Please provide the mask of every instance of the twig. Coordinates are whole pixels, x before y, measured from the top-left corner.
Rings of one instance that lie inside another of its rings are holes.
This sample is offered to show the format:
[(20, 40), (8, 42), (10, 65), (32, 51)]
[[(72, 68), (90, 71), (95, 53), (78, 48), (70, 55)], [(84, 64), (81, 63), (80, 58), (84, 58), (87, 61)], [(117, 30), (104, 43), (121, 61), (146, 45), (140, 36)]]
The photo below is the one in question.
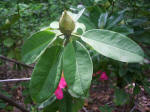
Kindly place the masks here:
[(112, 13), (111, 11), (112, 15), (114, 11), (114, 6), (115, 2), (113, 0), (112, 2)]
[(134, 105), (130, 111), (131, 112), (132, 112), (137, 108), (138, 104), (138, 96), (139, 96), (138, 94), (134, 102)]
[(21, 81), (27, 81), (31, 79), (32, 78), (21, 78), (19, 79), (10, 79), (0, 80), (0, 82), (8, 82)]
[(2, 99), (4, 101), (9, 103), (10, 105), (15, 106), (23, 112), (30, 112), (21, 105), (17, 103), (13, 100), (4, 95), (0, 93), (0, 99)]
[(28, 65), (27, 65), (23, 63), (17, 61), (13, 59), (10, 59), (4, 56), (0, 55), (0, 59), (4, 60), (18, 64), (23, 66), (26, 67), (33, 69), (35, 67)]
[(81, 108), (86, 112), (88, 112), (88, 111), (85, 107)]
[(136, 105), (134, 105), (132, 109), (131, 108), (130, 112), (133, 112), (136, 107)]

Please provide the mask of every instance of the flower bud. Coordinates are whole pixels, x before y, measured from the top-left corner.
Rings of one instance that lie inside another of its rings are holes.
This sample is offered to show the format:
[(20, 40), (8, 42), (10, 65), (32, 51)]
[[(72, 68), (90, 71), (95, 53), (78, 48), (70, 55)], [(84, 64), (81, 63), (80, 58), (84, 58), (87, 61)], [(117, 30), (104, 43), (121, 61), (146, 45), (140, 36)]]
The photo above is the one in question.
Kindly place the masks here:
[(68, 15), (66, 11), (64, 11), (60, 19), (59, 24), (59, 28), (61, 32), (65, 35), (70, 35), (73, 31), (75, 28), (75, 24), (72, 18)]

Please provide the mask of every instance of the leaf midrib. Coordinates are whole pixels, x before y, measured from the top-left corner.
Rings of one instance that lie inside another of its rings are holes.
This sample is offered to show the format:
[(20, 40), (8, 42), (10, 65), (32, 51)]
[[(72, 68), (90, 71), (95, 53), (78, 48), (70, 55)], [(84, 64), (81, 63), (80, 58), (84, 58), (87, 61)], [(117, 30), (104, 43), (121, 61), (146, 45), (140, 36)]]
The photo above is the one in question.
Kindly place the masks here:
[[(84, 95), (84, 92), (83, 85), (81, 81), (82, 81), (82, 79), (78, 70), (79, 67), (78, 66), (77, 58), (75, 58), (76, 64), (76, 71), (79, 77), (81, 88)], [(76, 50), (73, 45), (74, 50), (75, 54), (76, 57), (77, 55)]]

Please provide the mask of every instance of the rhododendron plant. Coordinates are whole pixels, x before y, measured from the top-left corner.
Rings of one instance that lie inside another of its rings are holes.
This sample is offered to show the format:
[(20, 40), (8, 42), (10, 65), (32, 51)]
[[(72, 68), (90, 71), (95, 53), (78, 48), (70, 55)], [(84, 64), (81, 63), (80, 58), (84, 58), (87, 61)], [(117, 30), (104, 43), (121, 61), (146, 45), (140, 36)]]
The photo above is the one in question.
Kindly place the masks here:
[[(31, 77), (30, 86), (30, 90), (31, 96), (34, 102), (41, 103), (53, 97), (55, 93), (57, 99), (63, 99), (59, 101), (63, 106), (59, 105), (55, 105), (56, 107), (54, 111), (67, 112), (62, 109), (65, 105), (69, 105), (66, 110), (69, 112), (76, 112), (80, 109), (83, 104), (79, 105), (81, 101), (87, 97), (91, 83), (93, 71), (93, 65), (89, 50), (87, 47), (98, 52), (99, 53), (105, 56), (119, 61), (131, 63), (132, 62), (139, 62), (137, 63), (143, 62), (143, 58), (144, 54), (142, 49), (132, 40), (126, 36), (122, 34), (112, 31), (101, 29), (94, 29), (86, 31), (86, 28), (84, 24), (79, 22), (78, 20), (84, 11), (84, 9), (77, 14), (74, 14), (70, 12), (66, 11), (63, 14), (59, 22), (57, 21), (51, 23), (49, 27), (45, 28), (34, 34), (28, 39), (24, 43), (22, 52), (23, 56), (23, 60), (26, 64), (30, 64), (37, 61)], [(99, 71), (101, 80), (108, 80), (108, 77), (105, 72)], [(66, 90), (63, 97), (63, 90), (61, 90), (67, 86)], [(62, 77), (62, 69), (64, 74), (64, 77)], [(50, 103), (54, 106), (53, 102)], [(81, 30), (81, 32), (78, 31)]]

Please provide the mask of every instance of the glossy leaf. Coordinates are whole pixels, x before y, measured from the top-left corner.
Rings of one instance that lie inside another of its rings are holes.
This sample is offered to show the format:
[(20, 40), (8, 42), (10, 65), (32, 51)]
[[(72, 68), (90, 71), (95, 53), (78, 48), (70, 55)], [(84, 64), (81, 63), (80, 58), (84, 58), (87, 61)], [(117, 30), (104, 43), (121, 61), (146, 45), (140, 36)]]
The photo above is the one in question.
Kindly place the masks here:
[(142, 49), (140, 48), (138, 44), (137, 44), (129, 38), (124, 35), (112, 31), (96, 29), (95, 29), (88, 31), (83, 34), (82, 36), (82, 40), (89, 44), (91, 46), (98, 52), (107, 57), (117, 60), (125, 62), (143, 62), (143, 58), (144, 54)]
[(54, 22), (50, 23), (50, 28), (57, 29), (59, 28), (59, 22), (57, 21), (52, 21)]
[(38, 107), (40, 109), (42, 109), (52, 104), (56, 101), (56, 97), (53, 93), (53, 95), (45, 101), (41, 103)]
[(114, 92), (115, 96), (114, 102), (117, 106), (125, 104), (129, 102), (129, 97), (128, 92), (127, 94), (124, 90), (116, 88), (115, 90), (115, 94)]
[(3, 30), (8, 30), (11, 26), (11, 25), (15, 24), (19, 19), (21, 17), (17, 14), (13, 14), (15, 15), (12, 15), (10, 19), (6, 19), (6, 21), (4, 25), (0, 26), (0, 29)]
[(70, 95), (69, 93), (65, 92), (64, 93), (64, 98), (63, 99), (59, 101), (59, 105), (60, 103), (59, 108), (60, 112), (78, 112), (82, 107), (84, 103), (84, 100), (82, 99), (76, 99), (71, 96)]
[(71, 111), (72, 105), (72, 98), (68, 93), (64, 92), (64, 98), (63, 99), (59, 101), (59, 110), (62, 112), (73, 112)]
[(134, 32), (133, 29), (125, 25), (121, 25), (119, 26), (118, 24), (117, 26), (114, 27), (114, 26), (111, 27), (107, 30), (111, 30), (122, 34), (127, 35), (132, 34)]
[(108, 15), (107, 11), (106, 13), (102, 13), (99, 18), (98, 21), (98, 27), (100, 28), (104, 28), (106, 24)]
[(25, 42), (22, 49), (22, 57), (23, 55), (22, 61), (26, 63), (26, 64), (30, 64), (36, 61), (41, 55), (45, 50), (56, 38), (55, 33), (52, 32), (47, 30), (43, 30), (45, 31), (41, 31), (34, 34), (28, 39)]
[(6, 47), (10, 47), (13, 46), (14, 42), (14, 40), (10, 38), (8, 38), (3, 41), (3, 42)]
[(55, 100), (53, 103), (47, 106), (43, 109), (43, 112), (57, 112), (58, 108), (59, 110), (59, 105), (58, 100)]
[(150, 30), (148, 28), (147, 30), (139, 31), (141, 32), (138, 31), (134, 33), (134, 37), (133, 38), (140, 43), (149, 44), (150, 46), (150, 40), (149, 36), (150, 34)]
[(133, 91), (134, 95), (136, 95), (140, 93), (141, 89), (137, 84), (136, 84)]
[(99, 107), (99, 110), (102, 112), (113, 112), (113, 110), (110, 106), (109, 108), (109, 105), (105, 104), (104, 106)]
[(63, 65), (64, 75), (68, 86), (72, 91), (78, 95), (86, 96), (88, 89), (91, 83), (93, 70), (93, 67), (91, 59), (87, 49), (80, 43), (78, 42), (72, 42), (74, 43), (70, 43), (65, 47), (63, 57)]
[(82, 9), (76, 14), (69, 11), (66, 12), (72, 17), (72, 18), (76, 23), (78, 20), (82, 15), (85, 9), (84, 7), (83, 9)]
[(113, 26), (116, 27), (114, 26), (118, 24), (123, 20), (124, 14), (123, 15), (124, 11), (120, 12), (122, 13), (118, 13), (112, 16), (107, 19), (107, 23), (106, 28), (108, 29)]
[(78, 21), (81, 23), (83, 23), (86, 27), (87, 30), (90, 30), (97, 27), (90, 21), (90, 20), (88, 16), (86, 16), (82, 15)]
[(82, 15), (85, 9), (84, 7), (83, 9), (81, 9), (75, 17), (75, 21), (77, 21)]
[(45, 100), (49, 97), (54, 93), (56, 88), (57, 88), (61, 75), (62, 71), (61, 66), (62, 48), (57, 46), (52, 46), (51, 48), (47, 48), (43, 55), (41, 57), (36, 65), (34, 70), (32, 74), (30, 85), (30, 92), (32, 97), (34, 101), (39, 102), (41, 102)]
[(81, 34), (77, 31), (80, 30), (83, 32), (87, 31), (86, 30), (86, 28), (84, 24), (77, 22), (76, 21), (76, 25), (74, 30), (73, 33), (77, 33)]

